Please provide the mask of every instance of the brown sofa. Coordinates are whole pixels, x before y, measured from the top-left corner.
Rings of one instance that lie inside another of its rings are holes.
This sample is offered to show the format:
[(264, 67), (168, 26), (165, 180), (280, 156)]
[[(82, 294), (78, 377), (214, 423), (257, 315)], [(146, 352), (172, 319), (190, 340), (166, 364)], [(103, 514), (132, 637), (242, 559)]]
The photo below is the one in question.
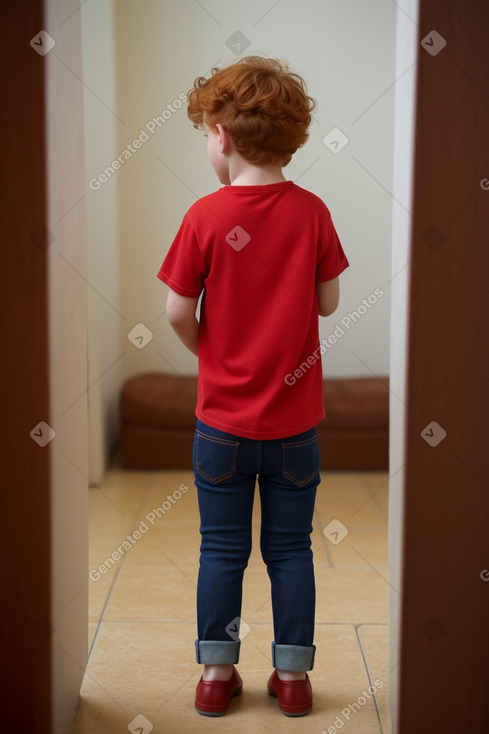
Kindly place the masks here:
[[(122, 387), (120, 403), (121, 421), (121, 453), (123, 465), (131, 469), (186, 469), (192, 467), (192, 443), (196, 419), (197, 377), (183, 377), (160, 373), (146, 373), (129, 378)], [(317, 427), (323, 470), (386, 470), (388, 466), (388, 417), (389, 387), (387, 378), (331, 378), (324, 381), (324, 400), (327, 416)]]

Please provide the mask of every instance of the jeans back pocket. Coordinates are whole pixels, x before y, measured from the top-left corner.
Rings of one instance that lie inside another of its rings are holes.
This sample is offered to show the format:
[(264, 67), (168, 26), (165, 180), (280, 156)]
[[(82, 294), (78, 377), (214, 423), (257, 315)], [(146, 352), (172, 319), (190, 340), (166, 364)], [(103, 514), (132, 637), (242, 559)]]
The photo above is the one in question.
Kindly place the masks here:
[(320, 456), (317, 437), (312, 438), (297, 442), (282, 443), (283, 455), (283, 476), (291, 481), (297, 486), (303, 486), (311, 482), (318, 474), (320, 470)]
[(221, 438), (206, 435), (197, 430), (195, 434), (194, 456), (195, 470), (213, 484), (220, 482), (235, 475), (239, 445), (239, 442)]

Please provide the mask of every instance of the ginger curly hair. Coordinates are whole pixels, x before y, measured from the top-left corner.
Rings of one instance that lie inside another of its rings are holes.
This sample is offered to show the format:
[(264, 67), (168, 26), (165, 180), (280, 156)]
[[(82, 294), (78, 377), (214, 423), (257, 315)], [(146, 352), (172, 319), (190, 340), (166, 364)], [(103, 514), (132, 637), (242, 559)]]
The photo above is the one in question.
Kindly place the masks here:
[(261, 165), (280, 162), (283, 167), (290, 161), (294, 152), (306, 142), (312, 113), (316, 105), (315, 99), (307, 95), (305, 82), (299, 74), (290, 71), (286, 62), (255, 56), (248, 56), (223, 69), (213, 68), (209, 78), (199, 77), (194, 81), (194, 87), (187, 93), (188, 105), (187, 114), (196, 129), (203, 129), (204, 115), (206, 123), (213, 128), (219, 122), (232, 138), (235, 148), (245, 159), (254, 164)]

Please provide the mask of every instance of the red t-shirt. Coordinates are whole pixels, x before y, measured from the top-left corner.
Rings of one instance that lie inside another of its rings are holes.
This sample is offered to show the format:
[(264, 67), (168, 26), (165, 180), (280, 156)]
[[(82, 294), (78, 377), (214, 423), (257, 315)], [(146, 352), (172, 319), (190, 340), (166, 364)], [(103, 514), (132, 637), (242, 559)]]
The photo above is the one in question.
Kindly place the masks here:
[[(225, 186), (198, 201), (188, 210), (158, 274), (159, 278), (178, 294), (196, 298), (204, 291), (201, 305), (198, 350), (199, 367), (197, 417), (210, 426), (242, 437), (261, 440), (289, 437), (312, 428), (324, 417), (323, 390), (316, 284), (336, 278), (348, 265), (328, 209), (321, 199), (289, 181), (274, 184), (249, 186)], [(291, 379), (295, 369), (301, 378)]]

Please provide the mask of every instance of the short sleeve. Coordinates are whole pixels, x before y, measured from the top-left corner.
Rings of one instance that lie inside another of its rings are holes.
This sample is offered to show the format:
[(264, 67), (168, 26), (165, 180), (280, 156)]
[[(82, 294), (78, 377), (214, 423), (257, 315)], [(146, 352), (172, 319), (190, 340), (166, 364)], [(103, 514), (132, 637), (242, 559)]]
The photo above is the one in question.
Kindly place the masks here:
[(198, 297), (204, 288), (204, 281), (207, 275), (207, 269), (193, 228), (188, 218), (184, 217), (182, 223), (157, 275), (170, 289), (183, 296), (192, 297)]
[(329, 211), (327, 210), (325, 225), (323, 231), (323, 235), (320, 240), (319, 255), (319, 260), (316, 271), (316, 282), (324, 282), (338, 277), (349, 265), (348, 261), (343, 250), (341, 243), (333, 223)]

